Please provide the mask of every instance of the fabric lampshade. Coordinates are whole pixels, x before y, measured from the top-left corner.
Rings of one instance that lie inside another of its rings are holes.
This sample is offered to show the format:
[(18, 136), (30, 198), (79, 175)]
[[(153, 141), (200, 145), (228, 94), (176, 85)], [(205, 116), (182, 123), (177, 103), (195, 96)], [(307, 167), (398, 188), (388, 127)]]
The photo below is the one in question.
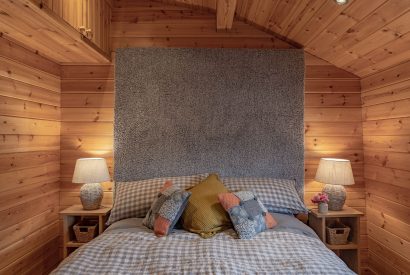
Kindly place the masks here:
[(350, 161), (345, 159), (327, 158), (320, 158), (319, 166), (316, 173), (315, 180), (319, 182), (327, 184), (340, 185), (351, 185), (355, 184), (352, 170)]
[(81, 158), (76, 161), (75, 169), (73, 175), (72, 182), (81, 184), (88, 183), (99, 183), (109, 181), (110, 177), (105, 158)]

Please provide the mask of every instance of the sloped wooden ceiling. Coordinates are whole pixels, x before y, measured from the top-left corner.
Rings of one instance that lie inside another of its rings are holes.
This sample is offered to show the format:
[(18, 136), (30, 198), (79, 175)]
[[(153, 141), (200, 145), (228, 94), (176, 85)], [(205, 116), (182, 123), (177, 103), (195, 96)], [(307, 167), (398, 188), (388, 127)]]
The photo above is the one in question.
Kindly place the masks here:
[[(238, 0), (230, 2), (236, 3), (235, 16), (260, 27), (269, 32), (275, 33), (283, 38), (300, 45), (308, 52), (352, 73), (364, 77), (406, 61), (410, 59), (410, 0), (351, 0), (345, 5), (337, 5), (334, 0)], [(213, 10), (217, 10), (217, 0), (162, 0), (161, 2), (181, 4)]]

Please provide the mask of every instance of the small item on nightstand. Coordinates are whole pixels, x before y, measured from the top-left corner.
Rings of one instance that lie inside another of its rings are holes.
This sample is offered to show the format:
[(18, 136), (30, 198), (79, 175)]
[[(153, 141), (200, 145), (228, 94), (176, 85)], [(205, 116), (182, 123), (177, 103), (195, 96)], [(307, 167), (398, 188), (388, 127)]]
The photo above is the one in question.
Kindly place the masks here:
[(328, 201), (329, 203), (328, 195), (325, 193), (319, 193), (315, 195), (311, 200), (313, 203), (317, 203), (318, 205), (318, 212), (322, 214), (326, 214), (328, 211)]
[(329, 199), (329, 210), (337, 211), (341, 211), (345, 202), (346, 198), (346, 193), (344, 185), (354, 185), (354, 179), (350, 161), (345, 159), (327, 158), (321, 158), (319, 164), (315, 178), (314, 180), (325, 184), (322, 192), (327, 194)]
[(337, 221), (333, 223), (326, 227), (326, 235), (327, 243), (328, 243), (332, 245), (340, 245), (347, 244), (348, 242), (348, 237), (350, 232), (350, 228), (342, 223)]
[(97, 233), (97, 229), (98, 221), (96, 220), (83, 220), (73, 226), (73, 228), (77, 241), (77, 242), (84, 243), (91, 241), (96, 235)]
[(80, 190), (80, 199), (84, 210), (95, 210), (100, 208), (101, 202), (103, 197), (104, 191), (100, 183), (111, 180), (107, 166), (106, 160), (102, 158), (81, 158), (76, 161), (75, 169), (72, 180), (73, 183), (84, 184)]

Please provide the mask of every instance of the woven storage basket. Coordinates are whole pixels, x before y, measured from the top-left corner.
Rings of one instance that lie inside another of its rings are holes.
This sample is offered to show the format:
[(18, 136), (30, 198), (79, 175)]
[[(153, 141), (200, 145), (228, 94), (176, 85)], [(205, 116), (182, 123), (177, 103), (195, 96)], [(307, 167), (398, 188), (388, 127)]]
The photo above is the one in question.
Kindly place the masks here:
[(91, 241), (95, 236), (97, 232), (97, 229), (98, 221), (94, 220), (83, 220), (73, 226), (73, 228), (77, 241), (77, 242), (84, 243)]
[(335, 222), (326, 227), (326, 231), (327, 243), (334, 245), (338, 245), (347, 244), (348, 242), (348, 237), (350, 232), (350, 228), (342, 223), (340, 222)]

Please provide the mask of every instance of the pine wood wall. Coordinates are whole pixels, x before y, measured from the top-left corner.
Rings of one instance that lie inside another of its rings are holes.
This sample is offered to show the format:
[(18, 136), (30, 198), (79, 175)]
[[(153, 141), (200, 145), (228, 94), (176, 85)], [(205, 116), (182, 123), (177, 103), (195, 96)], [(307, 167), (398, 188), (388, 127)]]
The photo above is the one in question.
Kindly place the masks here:
[(410, 274), (410, 141), (410, 61), (392, 68), (362, 79), (363, 123), (364, 158), (365, 163), (364, 172), (367, 196), (367, 208), (369, 243), (369, 264), (372, 270), (380, 274)]
[(59, 234), (58, 219), (59, 204), (60, 142), (60, 66), (0, 37), (0, 161), (0, 274), (7, 274), (46, 273), (57, 264), (59, 260), (58, 253)]
[[(322, 186), (313, 180), (320, 157), (329, 156), (347, 158), (352, 161), (356, 184), (348, 188), (348, 197), (347, 204), (365, 212), (365, 189), (363, 177), (363, 162), (360, 83), (359, 78), (322, 60), (306, 55), (305, 124), (306, 203), (311, 204), (310, 199), (314, 193), (320, 191)], [(112, 171), (114, 84), (114, 68), (110, 65), (89, 66), (85, 65), (62, 66), (61, 131), (61, 181), (60, 208), (79, 202), (79, 186), (70, 183), (76, 159), (82, 157), (100, 156), (106, 158)], [(121, 47), (191, 47), (270, 48), (282, 49), (292, 47), (272, 36), (242, 22), (234, 22), (232, 32), (215, 32), (215, 15), (206, 12), (194, 11), (188, 8), (155, 2), (145, 2), (117, 1), (114, 6), (112, 28), (113, 49)], [(367, 265), (366, 217), (362, 222), (362, 260), (364, 271)], [(112, 203), (111, 183), (105, 183), (105, 203)]]

